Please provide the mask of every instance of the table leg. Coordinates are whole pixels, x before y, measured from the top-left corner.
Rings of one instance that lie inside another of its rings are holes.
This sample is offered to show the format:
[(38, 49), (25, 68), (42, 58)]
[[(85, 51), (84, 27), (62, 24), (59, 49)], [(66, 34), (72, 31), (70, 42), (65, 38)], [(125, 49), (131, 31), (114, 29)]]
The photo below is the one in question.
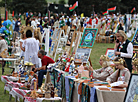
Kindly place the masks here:
[(6, 94), (6, 90), (4, 88), (4, 94)]
[[(6, 90), (4, 88), (4, 94), (6, 94)], [(7, 83), (4, 83), (4, 87), (6, 84)]]
[(12, 97), (11, 93), (10, 95), (9, 93), (9, 101), (11, 101)]
[(15, 69), (13, 68), (11, 73), (13, 73)]
[(15, 96), (15, 102), (19, 102), (17, 100), (17, 96)]
[(3, 65), (4, 61), (2, 59), (2, 76), (4, 73), (4, 66)]
[(14, 61), (14, 71), (17, 72), (17, 66), (15, 65), (16, 61)]

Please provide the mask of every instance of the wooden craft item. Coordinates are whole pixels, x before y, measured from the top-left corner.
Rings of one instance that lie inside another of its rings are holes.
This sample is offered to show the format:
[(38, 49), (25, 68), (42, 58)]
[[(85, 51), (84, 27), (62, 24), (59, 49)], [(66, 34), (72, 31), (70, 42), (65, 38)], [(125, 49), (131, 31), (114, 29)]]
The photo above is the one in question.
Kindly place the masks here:
[(58, 93), (57, 95), (58, 91), (58, 89), (56, 87), (54, 90), (55, 94), (53, 95), (56, 97), (58, 97)]
[(37, 86), (36, 87), (36, 82), (34, 82), (34, 90), (36, 90)]
[(43, 91), (44, 87), (45, 84), (43, 83), (41, 86), (40, 91), (41, 89), (41, 93), (44, 93), (44, 89)]
[(39, 94), (35, 91), (37, 90), (32, 90), (34, 91), (31, 91), (30, 97), (34, 98), (35, 100), (37, 98)]
[(51, 93), (52, 92), (49, 91), (45, 92), (45, 98), (51, 98)]
[(21, 83), (21, 81), (19, 77), (18, 83)]
[(51, 82), (51, 78), (49, 72), (47, 72), (45, 82), (45, 86), (46, 88), (46, 84), (50, 82)]

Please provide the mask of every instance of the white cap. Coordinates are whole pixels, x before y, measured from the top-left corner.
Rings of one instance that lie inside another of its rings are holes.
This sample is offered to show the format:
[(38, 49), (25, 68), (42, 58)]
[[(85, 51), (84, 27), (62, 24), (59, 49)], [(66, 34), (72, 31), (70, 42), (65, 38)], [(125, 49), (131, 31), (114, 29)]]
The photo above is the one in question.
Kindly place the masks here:
[(48, 17), (45, 17), (45, 19), (48, 19)]

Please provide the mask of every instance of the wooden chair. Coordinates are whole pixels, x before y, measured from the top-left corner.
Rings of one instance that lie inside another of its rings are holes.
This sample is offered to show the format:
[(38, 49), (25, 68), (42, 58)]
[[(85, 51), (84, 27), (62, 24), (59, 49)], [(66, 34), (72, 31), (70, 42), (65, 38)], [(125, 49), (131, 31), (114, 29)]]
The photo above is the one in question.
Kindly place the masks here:
[(100, 43), (104, 42), (102, 43), (110, 43), (111, 41), (111, 40), (110, 36), (105, 36), (105, 34), (99, 34), (98, 39), (99, 44)]
[(99, 34), (99, 43), (103, 42), (103, 39), (105, 44), (106, 42), (106, 38), (105, 34)]

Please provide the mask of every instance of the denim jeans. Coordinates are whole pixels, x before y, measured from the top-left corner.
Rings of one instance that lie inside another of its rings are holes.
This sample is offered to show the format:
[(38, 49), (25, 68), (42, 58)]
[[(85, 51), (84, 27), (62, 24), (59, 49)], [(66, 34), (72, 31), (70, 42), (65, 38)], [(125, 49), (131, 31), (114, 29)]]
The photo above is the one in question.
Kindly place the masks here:
[(47, 70), (40, 70), (38, 73), (38, 87), (41, 87), (43, 79), (43, 77), (47, 72)]

